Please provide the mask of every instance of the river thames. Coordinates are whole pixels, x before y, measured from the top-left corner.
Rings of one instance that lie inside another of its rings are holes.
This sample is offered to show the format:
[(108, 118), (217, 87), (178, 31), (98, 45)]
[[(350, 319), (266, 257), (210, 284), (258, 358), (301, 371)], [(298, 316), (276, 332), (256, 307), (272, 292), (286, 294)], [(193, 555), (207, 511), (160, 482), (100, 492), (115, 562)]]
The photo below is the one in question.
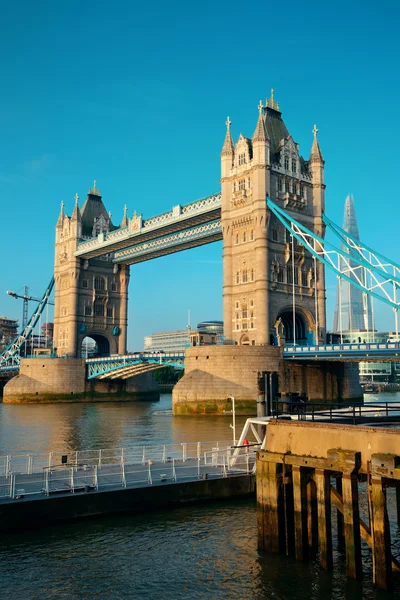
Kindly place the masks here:
[[(240, 600), (289, 599), (304, 599), (383, 598), (389, 596), (374, 589), (371, 582), (371, 556), (365, 547), (365, 582), (349, 581), (344, 574), (344, 557), (336, 551), (334, 573), (323, 572), (315, 562), (303, 564), (287, 557), (267, 555), (257, 552), (256, 500), (252, 499), (195, 506), (138, 515), (96, 519), (3, 536), (0, 541), (0, 573), (1, 599), (142, 599), (167, 600), (200, 598)], [(135, 444), (231, 440), (230, 417), (172, 417), (170, 395), (163, 395), (158, 403), (118, 403), (27, 405), (0, 405), (0, 454), (56, 452), (90, 449), (125, 447)], [(368, 400), (400, 400), (400, 394), (367, 395)], [(400, 552), (399, 531), (394, 531), (393, 545), (396, 555)], [(238, 433), (244, 419), (238, 419)]]

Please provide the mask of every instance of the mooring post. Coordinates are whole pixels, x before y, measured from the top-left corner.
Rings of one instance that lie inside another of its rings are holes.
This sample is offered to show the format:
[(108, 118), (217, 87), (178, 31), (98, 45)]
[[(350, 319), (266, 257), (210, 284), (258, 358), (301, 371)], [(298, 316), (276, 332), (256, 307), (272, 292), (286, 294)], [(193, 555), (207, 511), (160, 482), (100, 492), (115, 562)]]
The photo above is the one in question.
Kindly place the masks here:
[[(337, 533), (338, 548), (341, 552), (345, 549), (344, 526), (343, 516), (340, 510), (336, 508), (337, 516)], [(336, 477), (336, 490), (341, 497), (342, 495), (342, 477)]]
[(307, 498), (307, 491), (308, 473), (304, 472), (303, 468), (293, 464), (292, 471), (294, 509), (294, 519), (295, 541), (295, 556), (297, 560), (305, 560), (308, 555), (308, 521)]
[(314, 477), (316, 486), (317, 505), (318, 517), (318, 532), (319, 548), (320, 564), (325, 569), (332, 569), (333, 565), (332, 542), (331, 504), (330, 489), (330, 472), (322, 469), (316, 469)]

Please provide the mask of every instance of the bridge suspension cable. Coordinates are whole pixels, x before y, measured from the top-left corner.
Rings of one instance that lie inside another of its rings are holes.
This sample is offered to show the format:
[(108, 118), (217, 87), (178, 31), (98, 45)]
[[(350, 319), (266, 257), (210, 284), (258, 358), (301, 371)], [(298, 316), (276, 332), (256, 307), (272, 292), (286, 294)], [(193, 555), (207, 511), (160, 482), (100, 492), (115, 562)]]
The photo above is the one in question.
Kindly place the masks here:
[[(344, 243), (346, 249), (338, 248), (322, 238), (297, 221), (288, 213), (282, 209), (269, 198), (267, 198), (267, 205), (270, 210), (289, 232), (303, 246), (317, 259), (335, 272), (339, 278), (346, 280), (363, 292), (389, 305), (397, 312), (400, 306), (400, 301), (397, 297), (397, 291), (400, 286), (400, 266), (352, 237), (325, 216), (324, 220), (329, 226)], [(390, 267), (393, 273), (388, 272)]]
[(21, 334), (19, 334), (0, 356), (0, 370), (6, 370), (10, 368), (18, 368), (20, 360), (20, 351), (22, 347), (31, 336), (43, 312), (49, 301), (49, 298), (54, 286), (54, 278), (53, 276), (48, 285), (44, 294), (34, 312), (28, 321)]

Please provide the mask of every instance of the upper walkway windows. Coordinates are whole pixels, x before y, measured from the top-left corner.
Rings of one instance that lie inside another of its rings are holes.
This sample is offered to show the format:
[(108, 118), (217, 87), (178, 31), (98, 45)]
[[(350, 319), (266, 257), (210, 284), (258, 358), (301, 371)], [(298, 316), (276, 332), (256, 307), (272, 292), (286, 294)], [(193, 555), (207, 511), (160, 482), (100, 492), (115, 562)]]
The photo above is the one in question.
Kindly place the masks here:
[(95, 277), (94, 285), (95, 289), (96, 290), (100, 291), (104, 291), (105, 289), (105, 279), (102, 277)]

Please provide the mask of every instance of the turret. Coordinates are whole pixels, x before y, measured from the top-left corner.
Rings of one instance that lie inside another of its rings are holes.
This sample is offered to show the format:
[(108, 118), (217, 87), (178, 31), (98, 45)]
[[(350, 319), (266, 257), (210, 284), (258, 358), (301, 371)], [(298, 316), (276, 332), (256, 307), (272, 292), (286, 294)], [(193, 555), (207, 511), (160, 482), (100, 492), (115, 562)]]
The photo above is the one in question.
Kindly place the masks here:
[(267, 115), (262, 113), (264, 108), (261, 99), (258, 106), (259, 114), (255, 130), (252, 138), (253, 154), (253, 161), (258, 164), (269, 164), (270, 160), (269, 156), (270, 154), (270, 141), (265, 122), (266, 116)]
[(64, 203), (62, 200), (61, 205), (61, 207), (59, 216), (56, 224), (56, 228), (62, 228), (65, 215), (64, 210)]
[(314, 214), (317, 215), (317, 214), (321, 215), (324, 210), (324, 191), (325, 187), (324, 182), (324, 166), (325, 162), (323, 158), (317, 137), (318, 129), (314, 124), (313, 133), (314, 137), (309, 162), (312, 177), (314, 204)]
[(128, 226), (127, 208), (126, 204), (125, 206), (124, 204), (124, 211), (123, 218), (121, 224), (121, 228), (124, 228)]
[(231, 121), (228, 115), (226, 123), (227, 129), (225, 138), (221, 153), (221, 178), (229, 177), (232, 166), (234, 157), (234, 146), (230, 130)]

